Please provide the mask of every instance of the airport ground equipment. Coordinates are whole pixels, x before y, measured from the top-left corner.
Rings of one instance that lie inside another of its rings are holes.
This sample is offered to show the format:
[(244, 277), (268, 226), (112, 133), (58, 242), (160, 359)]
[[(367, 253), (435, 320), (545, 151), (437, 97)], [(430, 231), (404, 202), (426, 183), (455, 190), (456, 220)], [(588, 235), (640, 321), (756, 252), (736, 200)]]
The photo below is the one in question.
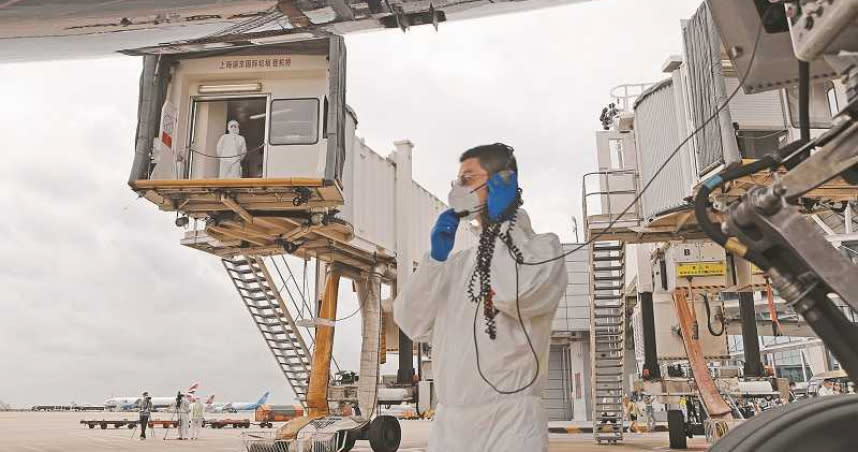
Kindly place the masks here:
[[(103, 420), (81, 420), (80, 424), (86, 426), (91, 429), (98, 427), (102, 429), (106, 429), (109, 427), (118, 428), (125, 427), (129, 429), (133, 429), (141, 422), (138, 420)], [(156, 420), (150, 419), (148, 423), (149, 427), (154, 429), (156, 426), (160, 426), (164, 428), (174, 428), (177, 426), (178, 422), (172, 419), (168, 420)]]
[(257, 426), (261, 428), (273, 428), (273, 423), (266, 420), (255, 422), (248, 418), (236, 419), (231, 419), (227, 418), (225, 419), (219, 419), (205, 420), (203, 425), (215, 429), (221, 429), (227, 427), (231, 427), (235, 429), (241, 428), (246, 429), (252, 426)]
[[(801, 252), (820, 254), (849, 241), (852, 230), (852, 203), (856, 196), (853, 156), (846, 151), (856, 149), (854, 120), (856, 84), (855, 56), (839, 50), (854, 50), (855, 39), (840, 39), (854, 34), (858, 11), (851, 0), (838, 3), (836, 10), (849, 13), (834, 19), (827, 15), (818, 31), (814, 25), (817, 15), (835, 11), (824, 1), (804, 1), (781, 4), (728, 0), (705, 2), (683, 26), (684, 57), (670, 57), (662, 68), (670, 77), (639, 93), (634, 101), (613, 102), (624, 107), (602, 123), (607, 128), (596, 133), (599, 170), (585, 177), (584, 209), (591, 246), (611, 239), (625, 244), (626, 276), (621, 283), (632, 317), (638, 369), (620, 368), (627, 376), (641, 371), (645, 391), (674, 406), (681, 396), (698, 398), (705, 411), (707, 437), (717, 441), (735, 424), (730, 398), (742, 392), (724, 385), (736, 377), (716, 362), (728, 359), (724, 338), (730, 325), (727, 304), (738, 296), (743, 335), (749, 345), (757, 341), (757, 324), (800, 335), (808, 331), (799, 323), (780, 322), (784, 315), (796, 320), (796, 312), (809, 309), (788, 295), (808, 297), (801, 288), (817, 290), (825, 284), (853, 284), (856, 279), (847, 259), (814, 262), (813, 269), (826, 271), (820, 282), (797, 281), (795, 267), (785, 279), (772, 272), (758, 253), (773, 253), (785, 265), (808, 264)], [(833, 307), (827, 311), (830, 335), (841, 355), (835, 354), (847, 369), (856, 344), (852, 326)], [(820, 149), (811, 157), (835, 162), (804, 173), (817, 176), (816, 183), (802, 182), (793, 194), (773, 192), (771, 186), (788, 186), (812, 148)], [(766, 291), (771, 283), (780, 298), (769, 304), (770, 322), (761, 322), (754, 316), (752, 291)], [(691, 359), (695, 378), (685, 391), (677, 391), (675, 378), (689, 379), (688, 372), (665, 376), (668, 365)], [(791, 241), (807, 237), (796, 252), (764, 234), (768, 229), (791, 233)], [(740, 382), (755, 383), (762, 367), (751, 365)], [(745, 347), (746, 365), (760, 362), (754, 347)], [(713, 238), (723, 222), (732, 236), (730, 240)], [(830, 40), (833, 24), (840, 24), (845, 34)], [(845, 231), (831, 212), (845, 212)], [(793, 43), (798, 52), (813, 61), (798, 62), (793, 53)], [(716, 257), (711, 241), (725, 247)], [(712, 360), (719, 372), (708, 378)], [(696, 250), (694, 240), (711, 240)], [(767, 159), (774, 155), (783, 157), (774, 164)], [(695, 207), (713, 216), (707, 221)], [(849, 310), (850, 300), (844, 294), (842, 300)], [(816, 311), (818, 323), (827, 317)], [(833, 235), (822, 238), (820, 228)], [(595, 307), (597, 290), (590, 293)], [(829, 172), (822, 178), (820, 168)]]
[[(129, 182), (134, 191), (164, 211), (177, 212), (176, 225), (187, 229), (181, 244), (218, 256), (269, 349), (304, 409), (303, 415), (289, 421), (281, 440), (305, 441), (345, 429), (370, 439), (377, 451), (394, 450), (399, 438), (397, 421), (377, 414), (378, 364), (385, 351), (396, 348), (400, 353), (400, 383), (413, 384), (412, 341), (396, 330), (388, 305), (382, 322), (381, 286), (400, 287), (429, 245), (411, 237), (425, 237), (445, 204), (412, 181), (410, 141), (398, 141), (389, 158), (380, 157), (355, 136), (357, 117), (345, 104), (345, 44), (338, 35), (305, 36), (264, 45), (248, 42), (249, 34), (213, 37), (221, 46), (195, 46), (182, 42), (126, 51), (143, 57), (136, 151)], [(338, 319), (336, 293), (341, 276), (351, 279), (357, 289), (363, 325), (361, 363), (355, 401), (329, 392), (334, 331)], [(290, 281), (268, 262), (287, 254), (317, 262), (315, 300), (299, 289), (301, 307), (288, 288)], [(223, 176), (222, 163), (239, 155), (220, 155), (225, 125), (238, 120), (247, 152), (242, 151), (241, 177)], [(463, 227), (456, 243), (465, 248), (475, 240)], [(382, 341), (382, 333), (390, 333), (395, 340)], [(334, 415), (334, 422), (321, 421)]]
[(254, 417), (255, 421), (265, 423), (270, 426), (273, 422), (287, 422), (304, 414), (304, 410), (300, 405), (296, 406), (276, 406), (264, 405), (256, 409)]
[[(770, 277), (775, 290), (806, 322), (836, 358), (853, 383), (858, 381), (858, 327), (844, 314), (858, 311), (858, 267), (831, 239), (836, 234), (807, 217), (818, 205), (807, 196), (832, 181), (839, 181), (847, 203), (858, 195), (856, 172), (858, 160), (858, 102), (854, 54), (858, 21), (858, 2), (851, 0), (835, 2), (812, 1), (792, 2), (792, 14), (785, 17), (782, 23), (789, 26), (793, 46), (788, 49), (772, 44), (766, 55), (773, 50), (789, 55), (793, 49), (800, 62), (798, 74), (801, 139), (767, 154), (758, 161), (730, 166), (705, 179), (696, 193), (694, 201), (696, 219), (709, 238), (730, 251), (752, 262)], [(856, 418), (856, 396), (847, 395), (806, 400), (759, 416), (725, 437), (714, 449), (721, 451), (746, 451), (853, 450), (858, 435), (852, 427)], [(809, 134), (810, 65), (819, 61), (829, 64), (846, 86), (847, 102), (833, 117), (830, 129), (814, 137)], [(779, 171), (782, 167), (788, 170), (770, 182), (751, 187), (736, 198), (710, 206), (711, 198), (736, 179), (764, 171)], [(851, 233), (852, 221), (848, 217), (846, 230)], [(763, 14), (760, 19), (763, 24), (772, 25)], [(848, 242), (848, 237), (841, 237), (836, 243)]]

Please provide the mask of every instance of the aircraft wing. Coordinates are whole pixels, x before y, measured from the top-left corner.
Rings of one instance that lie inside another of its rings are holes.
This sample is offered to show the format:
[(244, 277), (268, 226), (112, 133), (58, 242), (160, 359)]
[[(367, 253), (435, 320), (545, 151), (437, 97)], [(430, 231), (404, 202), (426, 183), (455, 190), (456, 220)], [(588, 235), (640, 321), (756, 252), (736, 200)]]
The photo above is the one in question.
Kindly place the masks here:
[(406, 32), (411, 26), (426, 25), (441, 26), (445, 22), (582, 2), (589, 0), (226, 0), (0, 0), (0, 62), (63, 58), (109, 54), (123, 50), (155, 48), (167, 43), (184, 43), (191, 46), (199, 41), (209, 44), (219, 39), (251, 34), (259, 35), (260, 43), (302, 39), (316, 35), (332, 33), (340, 34), (388, 28), (399, 28)]

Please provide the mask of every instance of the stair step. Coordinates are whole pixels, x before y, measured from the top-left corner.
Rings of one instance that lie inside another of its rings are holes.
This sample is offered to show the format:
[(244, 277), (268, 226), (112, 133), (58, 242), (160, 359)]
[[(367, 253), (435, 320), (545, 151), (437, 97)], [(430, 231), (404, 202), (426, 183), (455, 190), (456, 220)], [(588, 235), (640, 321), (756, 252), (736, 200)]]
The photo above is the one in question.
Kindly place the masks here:
[(595, 266), (595, 264), (592, 268), (594, 272), (616, 271), (621, 271), (625, 269), (622, 265), (616, 266)]
[(251, 294), (264, 293), (273, 293), (272, 289), (270, 287), (264, 286), (259, 287), (249, 288), (243, 287), (238, 290), (243, 291)]
[(623, 255), (595, 255), (591, 258), (593, 262), (619, 262), (623, 261)]
[(594, 371), (594, 374), (598, 377), (620, 376), (623, 376), (623, 373), (621, 371), (617, 372), (609, 372), (605, 370), (600, 370), (602, 371)]
[(593, 250), (596, 251), (619, 251), (623, 250), (624, 246), (625, 245), (604, 245), (594, 244), (593, 246)]

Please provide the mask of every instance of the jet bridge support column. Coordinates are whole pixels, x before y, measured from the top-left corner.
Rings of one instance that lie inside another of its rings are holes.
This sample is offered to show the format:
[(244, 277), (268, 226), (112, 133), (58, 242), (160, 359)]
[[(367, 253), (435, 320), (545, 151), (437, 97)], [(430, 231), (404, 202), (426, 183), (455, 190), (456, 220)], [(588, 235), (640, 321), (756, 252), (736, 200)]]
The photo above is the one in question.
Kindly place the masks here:
[[(396, 295), (404, 289), (407, 279), (413, 271), (414, 261), (410, 253), (411, 210), (412, 170), (412, 158), (413, 144), (407, 140), (394, 142), (396, 150), (390, 154), (396, 167), (395, 202), (395, 219), (397, 264)], [(400, 330), (399, 335), (397, 384), (413, 384), (414, 371), (413, 356), (413, 342), (407, 335)]]
[(742, 329), (742, 336), (744, 355), (744, 377), (759, 377), (763, 376), (763, 368), (761, 363), (758, 334), (756, 320), (756, 314), (754, 304), (753, 293), (749, 292), (738, 292), (739, 302), (739, 306)]
[(646, 374), (646, 379), (657, 379), (661, 377), (657, 357), (655, 327), (653, 300), (653, 296), (652, 292), (641, 292), (639, 295), (639, 300), (641, 304), (641, 313), (643, 325), (644, 371)]

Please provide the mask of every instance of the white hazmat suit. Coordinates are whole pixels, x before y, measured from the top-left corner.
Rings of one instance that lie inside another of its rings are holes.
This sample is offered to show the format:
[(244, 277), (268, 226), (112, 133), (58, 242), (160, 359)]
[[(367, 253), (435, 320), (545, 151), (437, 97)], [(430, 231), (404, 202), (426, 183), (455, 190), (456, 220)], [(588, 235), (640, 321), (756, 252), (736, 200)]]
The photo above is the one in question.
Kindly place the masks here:
[[(546, 380), (552, 319), (568, 282), (563, 258), (537, 266), (519, 266), (518, 301), (523, 321), (539, 359), (539, 377), (533, 385), (518, 394), (506, 395), (496, 392), (478, 375), (474, 342), (474, 316), (477, 309), (476, 337), (478, 342), (481, 367), (486, 378), (502, 391), (516, 390), (528, 384), (537, 370), (533, 355), (520, 325), (516, 308), (516, 264), (504, 244), (498, 241), (492, 258), (491, 277), (495, 308), (500, 311), (496, 317), (497, 335), (493, 341), (486, 334), (482, 307), (470, 302), (467, 293), (469, 278), (473, 272), (477, 248), (472, 248), (452, 254), (444, 263), (425, 257), (394, 303), (394, 317), (400, 328), (415, 341), (431, 342), (433, 354), (433, 372), (438, 398), (428, 452), (540, 452), (548, 449), (547, 415), (541, 399)], [(510, 235), (528, 263), (562, 255), (561, 243), (555, 234), (534, 234), (525, 211), (520, 209), (517, 222)]]
[(190, 404), (187, 397), (183, 397), (178, 407), (178, 431), (179, 439), (188, 439)]
[(217, 155), (219, 158), (219, 178), (241, 178), (241, 162), (247, 152), (247, 148), (245, 138), (239, 134), (239, 125), (237, 121), (232, 120), (228, 122), (228, 133), (221, 136), (217, 144)]
[(200, 398), (196, 398), (191, 408), (191, 439), (198, 439), (200, 434), (201, 429), (203, 428), (204, 416), (204, 406)]

